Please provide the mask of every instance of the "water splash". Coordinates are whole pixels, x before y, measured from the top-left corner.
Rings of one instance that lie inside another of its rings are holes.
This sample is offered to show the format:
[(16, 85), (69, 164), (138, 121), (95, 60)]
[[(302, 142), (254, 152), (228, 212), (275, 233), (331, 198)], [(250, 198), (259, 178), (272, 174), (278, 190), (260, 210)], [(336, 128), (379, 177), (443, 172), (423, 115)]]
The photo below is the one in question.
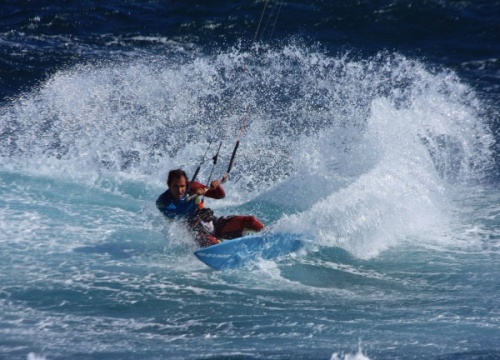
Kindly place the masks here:
[[(103, 178), (139, 178), (150, 187), (171, 168), (182, 166), (190, 172), (199, 162), (209, 140), (224, 140), (217, 173), (222, 176), (246, 110), (249, 114), (245, 133), (232, 174), (229, 201), (236, 205), (252, 200), (282, 207), (281, 220), (274, 225), (276, 229), (293, 228), (313, 235), (321, 245), (343, 247), (361, 257), (368, 257), (406, 237), (447, 227), (448, 184), (482, 181), (492, 168), (491, 150), (494, 140), (481, 116), (481, 103), (472, 90), (450, 71), (429, 69), (421, 62), (383, 53), (368, 59), (360, 59), (350, 53), (333, 56), (294, 44), (276, 50), (257, 48), (247, 52), (236, 49), (194, 59), (177, 54), (101, 64), (88, 64), (59, 72), (37, 89), (14, 101), (0, 113), (0, 155), (10, 161), (4, 167), (28, 168), (101, 184)], [(200, 174), (200, 181), (207, 178), (211, 166), (205, 165)]]

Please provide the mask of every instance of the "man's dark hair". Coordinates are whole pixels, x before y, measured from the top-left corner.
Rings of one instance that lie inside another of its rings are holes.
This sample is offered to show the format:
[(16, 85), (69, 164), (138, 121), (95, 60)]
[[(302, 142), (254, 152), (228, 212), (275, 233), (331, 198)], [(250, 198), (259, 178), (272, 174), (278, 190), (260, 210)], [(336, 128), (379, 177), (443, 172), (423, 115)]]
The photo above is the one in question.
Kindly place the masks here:
[(170, 185), (174, 180), (179, 179), (183, 177), (187, 180), (186, 181), (187, 183), (188, 179), (187, 175), (185, 171), (181, 169), (174, 169), (176, 170), (171, 170), (168, 175), (167, 181), (167, 185), (171, 186)]

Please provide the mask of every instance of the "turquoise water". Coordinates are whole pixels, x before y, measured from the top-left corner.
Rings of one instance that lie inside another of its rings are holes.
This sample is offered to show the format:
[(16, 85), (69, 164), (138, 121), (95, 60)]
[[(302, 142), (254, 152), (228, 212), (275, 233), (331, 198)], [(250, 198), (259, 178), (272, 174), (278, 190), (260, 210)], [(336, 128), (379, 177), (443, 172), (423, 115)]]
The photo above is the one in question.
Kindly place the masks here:
[(420, 357), (424, 352), (432, 357), (471, 358), (495, 358), (498, 332), (498, 284), (496, 269), (498, 262), (498, 236), (483, 233), (499, 209), (482, 210), (483, 216), (474, 219), (474, 223), (486, 223), (482, 230), (464, 225), (475, 240), (464, 239), (458, 244), (452, 239), (435, 242), (425, 236), (413, 236), (369, 259), (359, 259), (338, 245), (311, 247), (290, 257), (256, 263), (245, 269), (220, 272), (209, 269), (192, 255), (194, 246), (186, 236), (162, 223), (149, 203), (136, 197), (137, 193), (123, 193), (45, 177), (2, 171), (2, 214), (4, 233), (1, 244), (2, 324), (2, 351), (8, 358), (30, 353), (45, 354), (46, 358), (137, 358), (138, 354), (147, 358), (225, 357), (280, 358), (291, 356), (302, 358), (328, 358), (334, 354), (357, 354), (358, 358), (397, 357)]

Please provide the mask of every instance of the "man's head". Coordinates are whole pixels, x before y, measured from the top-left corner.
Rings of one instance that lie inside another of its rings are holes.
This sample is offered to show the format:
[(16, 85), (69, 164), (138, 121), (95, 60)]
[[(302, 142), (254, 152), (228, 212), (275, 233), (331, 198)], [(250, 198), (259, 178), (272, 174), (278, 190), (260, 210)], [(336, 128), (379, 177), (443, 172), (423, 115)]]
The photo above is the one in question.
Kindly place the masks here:
[(168, 175), (167, 182), (168, 187), (173, 196), (178, 199), (182, 198), (186, 191), (188, 182), (187, 175), (183, 170), (179, 169), (175, 169), (170, 171)]

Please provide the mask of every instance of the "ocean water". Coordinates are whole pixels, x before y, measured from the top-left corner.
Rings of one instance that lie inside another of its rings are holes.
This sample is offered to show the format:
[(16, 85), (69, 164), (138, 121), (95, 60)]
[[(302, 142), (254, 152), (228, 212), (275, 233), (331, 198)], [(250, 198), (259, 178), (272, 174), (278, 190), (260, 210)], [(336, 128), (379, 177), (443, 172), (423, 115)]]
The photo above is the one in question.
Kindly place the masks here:
[[(500, 2), (490, 1), (384, 1), (219, 1), (215, 2), (175, 1), (3, 1), (0, 12), (0, 359), (357, 359), (500, 359)], [(210, 269), (193, 256), (196, 245), (182, 224), (165, 222), (153, 203), (165, 189), (165, 176), (171, 168), (182, 167), (191, 175), (200, 164), (199, 181), (207, 182), (217, 145), (223, 141), (214, 177), (223, 176), (237, 139), (241, 141), (229, 181), (225, 185), (227, 199), (206, 203), (218, 214), (252, 213), (262, 219), (270, 232), (292, 231), (311, 239), (303, 250), (274, 260), (258, 260), (243, 269), (218, 272)]]

